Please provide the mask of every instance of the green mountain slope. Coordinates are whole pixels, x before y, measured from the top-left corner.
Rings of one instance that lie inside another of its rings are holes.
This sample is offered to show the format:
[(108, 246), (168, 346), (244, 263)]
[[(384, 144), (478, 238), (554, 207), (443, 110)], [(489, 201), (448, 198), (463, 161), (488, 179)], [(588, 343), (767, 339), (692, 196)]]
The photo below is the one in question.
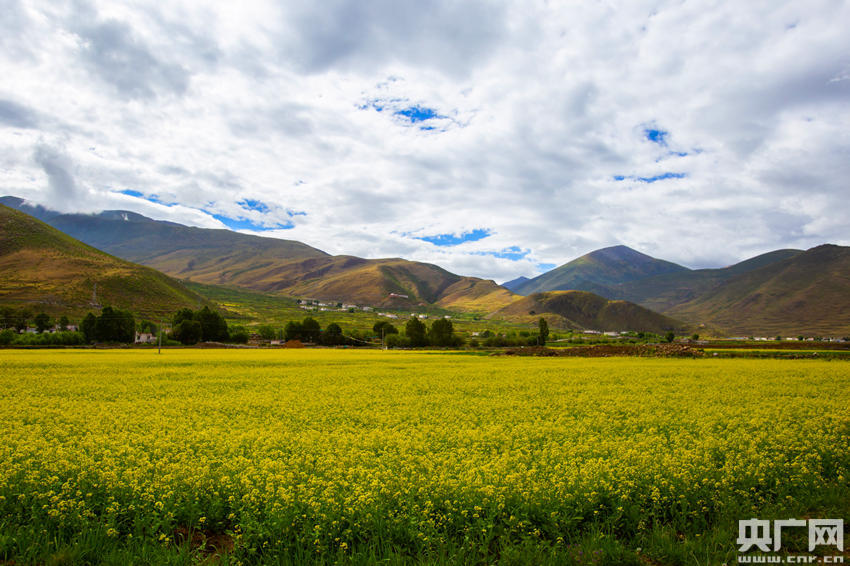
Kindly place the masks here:
[(781, 335), (812, 334), (845, 336), (850, 335), (850, 248), (832, 245), (822, 245), (792, 256), (737, 275), (698, 297), (669, 309), (667, 314), (695, 323), (704, 323), (718, 326), (733, 334)]
[(559, 290), (581, 290), (593, 292), (605, 296), (611, 296), (613, 287), (626, 282), (669, 273), (680, 273), (689, 271), (688, 269), (673, 263), (653, 258), (625, 246), (614, 246), (592, 252), (514, 287), (515, 292), (525, 295), (540, 292)]
[(97, 301), (101, 304), (127, 309), (144, 316), (169, 316), (182, 307), (195, 308), (205, 300), (173, 279), (152, 269), (121, 260), (89, 246), (26, 214), (0, 204), (0, 304), (24, 306), (54, 314), (82, 314), (91, 309), (92, 294), (96, 283)]
[(533, 323), (543, 316), (552, 326), (560, 328), (587, 329), (603, 331), (642, 331), (660, 333), (671, 330), (682, 332), (689, 330), (686, 324), (627, 301), (608, 300), (598, 295), (584, 291), (552, 291), (543, 293), (537, 293), (521, 298), (490, 315), (489, 318), (500, 319), (523, 323)]

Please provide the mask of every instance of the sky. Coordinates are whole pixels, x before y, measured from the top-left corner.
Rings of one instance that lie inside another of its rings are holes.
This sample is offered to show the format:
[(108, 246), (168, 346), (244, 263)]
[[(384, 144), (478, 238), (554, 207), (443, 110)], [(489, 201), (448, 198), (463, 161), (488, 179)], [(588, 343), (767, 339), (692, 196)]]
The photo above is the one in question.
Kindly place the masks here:
[(403, 258), (437, 264), (453, 272), (501, 281), (538, 274), (600, 247), (620, 244), (691, 267), (721, 267), (776, 248), (809, 248), (826, 242), (850, 246), (850, 3), (846, 1), (597, 1), (371, 0), (196, 2), (0, 1), (0, 192), (70, 213), (120, 209), (195, 226), (231, 229), (303, 242), (333, 254)]

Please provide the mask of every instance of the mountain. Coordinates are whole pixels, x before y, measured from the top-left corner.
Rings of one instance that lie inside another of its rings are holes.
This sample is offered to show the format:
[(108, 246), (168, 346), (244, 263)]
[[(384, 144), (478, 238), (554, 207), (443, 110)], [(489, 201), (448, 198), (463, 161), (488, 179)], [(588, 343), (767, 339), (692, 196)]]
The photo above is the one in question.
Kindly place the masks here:
[(208, 229), (185, 226), (177, 223), (156, 220), (128, 211), (106, 211), (95, 214), (60, 214), (38, 205), (33, 205), (17, 197), (0, 197), (0, 203), (36, 217), (67, 234), (94, 247), (132, 262), (141, 263), (178, 276), (185, 272), (193, 272), (200, 277), (207, 275), (205, 267), (226, 279), (247, 265), (255, 265), (287, 259), (331, 257), (326, 253), (296, 241), (246, 235), (223, 229)]
[(514, 291), (519, 294), (526, 295), (539, 292), (559, 290), (584, 290), (608, 297), (613, 295), (612, 288), (623, 283), (664, 274), (688, 272), (687, 268), (673, 263), (653, 258), (625, 246), (614, 246), (594, 251), (532, 279), (518, 286)]
[(503, 283), (501, 286), (513, 292), (515, 292), (524, 284), (530, 280), (530, 279), (524, 276), (519, 277), (514, 279)]
[(510, 303), (514, 298), (513, 294), (492, 281), (456, 275), (434, 265), (400, 259), (365, 259), (352, 256), (333, 256), (297, 241), (246, 235), (231, 231), (188, 227), (172, 222), (158, 221), (128, 211), (106, 211), (96, 214), (58, 214), (15, 197), (0, 197), (0, 202), (43, 217), (50, 225), (94, 247), (130, 261), (143, 264), (178, 278), (201, 283), (236, 287), (291, 296), (358, 303), (375, 306), (405, 308), (422, 304), (469, 311), (489, 312)]
[(689, 270), (663, 274), (630, 281), (612, 286), (607, 290), (606, 297), (631, 301), (658, 312), (667, 312), (679, 305), (696, 299), (705, 295), (732, 278), (751, 271), (795, 256), (803, 252), (800, 250), (784, 249), (763, 254), (724, 268)]
[(584, 291), (551, 291), (542, 293), (536, 293), (522, 298), (488, 316), (488, 318), (504, 319), (521, 323), (535, 323), (542, 315), (553, 327), (607, 331), (642, 331), (660, 333), (672, 330), (682, 332), (689, 330), (686, 324), (627, 301), (608, 300), (598, 295)]
[(91, 302), (96, 284), (96, 298), (98, 303), (129, 310), (144, 316), (172, 315), (178, 309), (184, 307), (196, 308), (207, 301), (171, 278), (154, 270), (119, 259), (78, 241), (41, 221), (19, 211), (0, 205), (0, 304), (28, 307), (37, 311), (43, 310), (51, 314), (67, 314), (80, 315), (91, 309)]
[(795, 335), (799, 333), (811, 335), (850, 336), (850, 248), (826, 244), (768, 263), (756, 262), (755, 269), (743, 270), (714, 288), (668, 310), (667, 314), (692, 322), (716, 325), (733, 334), (746, 335)]

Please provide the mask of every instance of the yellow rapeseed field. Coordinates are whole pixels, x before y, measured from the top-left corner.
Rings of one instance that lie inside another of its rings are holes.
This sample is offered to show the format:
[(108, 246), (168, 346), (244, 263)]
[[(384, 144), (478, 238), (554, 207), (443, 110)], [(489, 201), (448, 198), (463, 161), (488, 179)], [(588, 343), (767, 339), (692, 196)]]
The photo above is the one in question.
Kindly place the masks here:
[[(680, 539), (694, 540), (738, 519), (782, 513), (817, 513), (835, 497), (847, 497), (850, 471), (850, 364), (804, 360), (718, 360), (519, 358), (442, 353), (333, 350), (176, 350), (0, 351), (0, 558), (38, 561), (89, 536), (121, 549), (149, 543), (174, 549), (175, 531), (193, 529), (210, 537), (223, 533), (232, 547), (230, 560), (266, 562), (280, 556), (339, 560), (366, 549), (389, 549), (401, 556), (432, 556), (447, 552), (477, 552), (484, 562), (513, 545), (572, 548), (592, 535), (619, 540), (619, 550), (598, 546), (600, 553), (632, 552), (648, 534), (664, 528)], [(580, 564), (584, 559), (573, 550), (563, 556)], [(735, 550), (733, 537), (719, 551)]]

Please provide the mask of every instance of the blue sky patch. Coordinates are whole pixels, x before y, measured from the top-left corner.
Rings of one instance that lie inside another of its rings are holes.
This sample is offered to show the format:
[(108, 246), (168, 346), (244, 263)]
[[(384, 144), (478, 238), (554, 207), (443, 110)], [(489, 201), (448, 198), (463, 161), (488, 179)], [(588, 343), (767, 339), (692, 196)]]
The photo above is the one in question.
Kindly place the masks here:
[(551, 270), (555, 268), (557, 264), (551, 263), (538, 263), (536, 266), (537, 269), (542, 272), (546, 272)]
[(660, 180), (686, 178), (687, 177), (687, 173), (680, 173), (666, 172), (661, 174), (649, 177), (642, 177), (618, 175), (612, 176), (614, 181), (634, 180), (646, 183), (652, 183)]
[(426, 107), (417, 105), (395, 111), (394, 115), (406, 117), (411, 123), (415, 123), (437, 118), (447, 118), (438, 114), (436, 110)]
[(241, 230), (264, 231), (279, 229), (291, 229), (295, 227), (292, 223), (280, 224), (270, 227), (259, 224), (247, 219), (241, 218), (235, 219), (217, 214), (212, 214), (213, 217), (223, 223), (229, 228), (233, 230)]
[(658, 175), (650, 177), (637, 177), (637, 180), (643, 182), (648, 183), (652, 183), (661, 180), (683, 178), (687, 176), (685, 173), (677, 173), (665, 172), (665, 173)]
[(475, 229), (470, 232), (463, 233), (459, 236), (452, 234), (441, 234), (430, 236), (416, 237), (416, 239), (422, 240), (438, 246), (455, 246), (465, 242), (477, 241), (485, 238), (491, 235), (490, 229)]
[(648, 128), (644, 130), (644, 132), (646, 139), (652, 142), (663, 146), (667, 145), (666, 137), (668, 136), (669, 132), (663, 130), (652, 128)]
[(262, 202), (262, 201), (250, 199), (244, 199), (237, 202), (241, 207), (247, 210), (251, 210), (263, 213), (269, 212), (269, 206)]
[(523, 250), (516, 246), (510, 246), (512, 247), (505, 248), (497, 252), (471, 252), (475, 255), (488, 255), (499, 258), (508, 259), (512, 261), (518, 261), (526, 257), (530, 252), (530, 250)]

